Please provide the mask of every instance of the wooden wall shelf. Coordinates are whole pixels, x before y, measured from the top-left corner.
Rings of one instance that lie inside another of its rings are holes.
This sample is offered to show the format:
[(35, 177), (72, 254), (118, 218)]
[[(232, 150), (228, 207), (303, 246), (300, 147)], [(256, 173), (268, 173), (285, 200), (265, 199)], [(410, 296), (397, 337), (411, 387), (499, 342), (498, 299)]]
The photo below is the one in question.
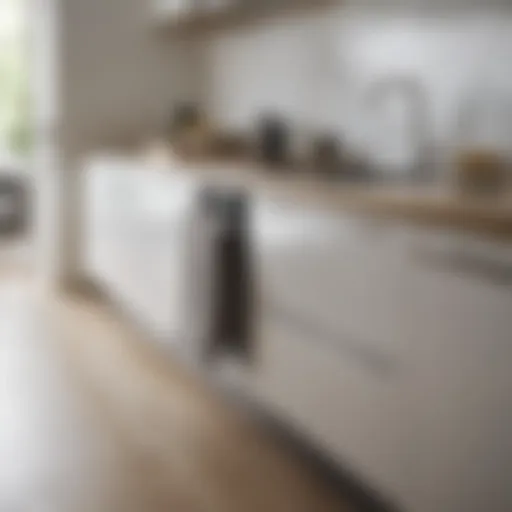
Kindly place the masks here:
[(186, 34), (202, 33), (227, 28), (234, 28), (262, 20), (270, 17), (282, 15), (287, 12), (302, 12), (309, 10), (316, 9), (339, 3), (339, 0), (304, 0), (268, 2), (263, 1), (258, 5), (245, 5), (241, 4), (213, 12), (193, 12), (177, 17), (173, 16), (157, 18), (155, 23), (157, 28), (165, 33)]

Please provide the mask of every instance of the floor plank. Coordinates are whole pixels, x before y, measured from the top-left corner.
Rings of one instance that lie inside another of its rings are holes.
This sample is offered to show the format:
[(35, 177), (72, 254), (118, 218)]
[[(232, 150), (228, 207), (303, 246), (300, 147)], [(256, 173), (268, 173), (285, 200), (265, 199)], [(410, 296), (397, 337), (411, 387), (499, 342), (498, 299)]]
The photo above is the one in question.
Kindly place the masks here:
[(45, 297), (34, 293), (29, 284), (3, 279), (0, 289), (0, 509), (7, 512), (161, 512), (165, 511), (190, 512), (327, 512), (348, 510), (335, 493), (300, 461), (281, 448), (277, 442), (228, 405), (200, 381), (169, 360), (164, 360), (146, 346), (126, 325), (95, 301), (68, 297)]

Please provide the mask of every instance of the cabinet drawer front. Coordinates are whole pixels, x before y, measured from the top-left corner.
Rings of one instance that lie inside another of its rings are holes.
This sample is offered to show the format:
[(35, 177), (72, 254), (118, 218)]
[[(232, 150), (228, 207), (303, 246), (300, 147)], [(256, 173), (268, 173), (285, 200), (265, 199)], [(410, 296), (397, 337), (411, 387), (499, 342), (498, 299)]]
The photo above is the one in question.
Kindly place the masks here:
[[(298, 213), (291, 209), (283, 209), (274, 219), (267, 231), (261, 228), (259, 236), (255, 241), (258, 277), (263, 300), (276, 304), (283, 304), (305, 316), (312, 317), (318, 323), (341, 336), (348, 334), (380, 347), (384, 345), (389, 350), (402, 350), (398, 345), (406, 343), (401, 327), (404, 318), (403, 303), (409, 284), (404, 245), (407, 241), (403, 227), (348, 217), (342, 219), (331, 216), (307, 216), (302, 212)], [(301, 236), (293, 236), (293, 226), (300, 226), (299, 219), (305, 219), (311, 225), (303, 230)], [(279, 237), (279, 222), (284, 226)], [(288, 221), (289, 229), (284, 228)]]
[(477, 366), (493, 364), (495, 370), (507, 371), (512, 328), (512, 284), (498, 277), (508, 268), (512, 269), (512, 247), (483, 241), (451, 233), (441, 233), (431, 230), (416, 230), (411, 236), (409, 258), (414, 269), (410, 306), (416, 325), (426, 364), (435, 363), (439, 370), (454, 365), (460, 369), (468, 363), (475, 370)]
[(402, 376), (398, 371), (385, 374), (374, 372), (357, 358), (333, 349), (319, 340), (310, 338), (303, 330), (280, 320), (267, 318), (261, 325), (259, 336), (259, 354), (255, 372), (257, 392), (260, 398), (276, 408), (317, 445), (343, 464), (347, 463), (354, 470), (384, 492), (396, 492), (406, 486), (407, 472), (408, 424), (402, 420), (408, 415), (408, 400), (402, 382)]
[(425, 504), (425, 510), (437, 510), (478, 512), (482, 510), (510, 511), (512, 500), (508, 478), (512, 464), (512, 451), (507, 445), (507, 432), (512, 426), (510, 393), (512, 386), (510, 375), (510, 359), (512, 355), (512, 287), (505, 280), (495, 279), (507, 265), (509, 247), (455, 233), (416, 229), (412, 231), (409, 256), (413, 269), (409, 312), (415, 327), (415, 343), (417, 347), (415, 394), (417, 398), (417, 461), (413, 471), (418, 502)]

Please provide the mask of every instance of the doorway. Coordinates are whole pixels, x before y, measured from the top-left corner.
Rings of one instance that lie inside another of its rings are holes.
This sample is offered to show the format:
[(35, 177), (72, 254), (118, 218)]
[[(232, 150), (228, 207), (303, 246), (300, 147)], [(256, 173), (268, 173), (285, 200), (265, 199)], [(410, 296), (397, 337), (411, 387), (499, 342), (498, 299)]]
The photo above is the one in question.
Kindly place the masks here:
[(30, 258), (31, 220), (30, 210), (32, 191), (32, 184), (30, 168), (30, 160), (32, 144), (31, 115), (31, 107), (29, 83), (25, 0), (0, 0), (0, 266), (27, 266)]

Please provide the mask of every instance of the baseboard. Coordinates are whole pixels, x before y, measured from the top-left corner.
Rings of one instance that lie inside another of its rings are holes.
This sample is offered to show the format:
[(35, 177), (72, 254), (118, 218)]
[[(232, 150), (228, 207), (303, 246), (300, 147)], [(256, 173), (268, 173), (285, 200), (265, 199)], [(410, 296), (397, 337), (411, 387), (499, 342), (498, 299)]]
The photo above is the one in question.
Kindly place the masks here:
[(267, 406), (252, 398), (238, 394), (223, 387), (224, 395), (255, 422), (271, 435), (283, 446), (304, 461), (310, 468), (339, 493), (341, 498), (350, 503), (357, 512), (404, 512), (404, 510), (386, 496), (365, 482), (345, 465), (328, 457), (324, 451), (317, 447), (300, 431)]

